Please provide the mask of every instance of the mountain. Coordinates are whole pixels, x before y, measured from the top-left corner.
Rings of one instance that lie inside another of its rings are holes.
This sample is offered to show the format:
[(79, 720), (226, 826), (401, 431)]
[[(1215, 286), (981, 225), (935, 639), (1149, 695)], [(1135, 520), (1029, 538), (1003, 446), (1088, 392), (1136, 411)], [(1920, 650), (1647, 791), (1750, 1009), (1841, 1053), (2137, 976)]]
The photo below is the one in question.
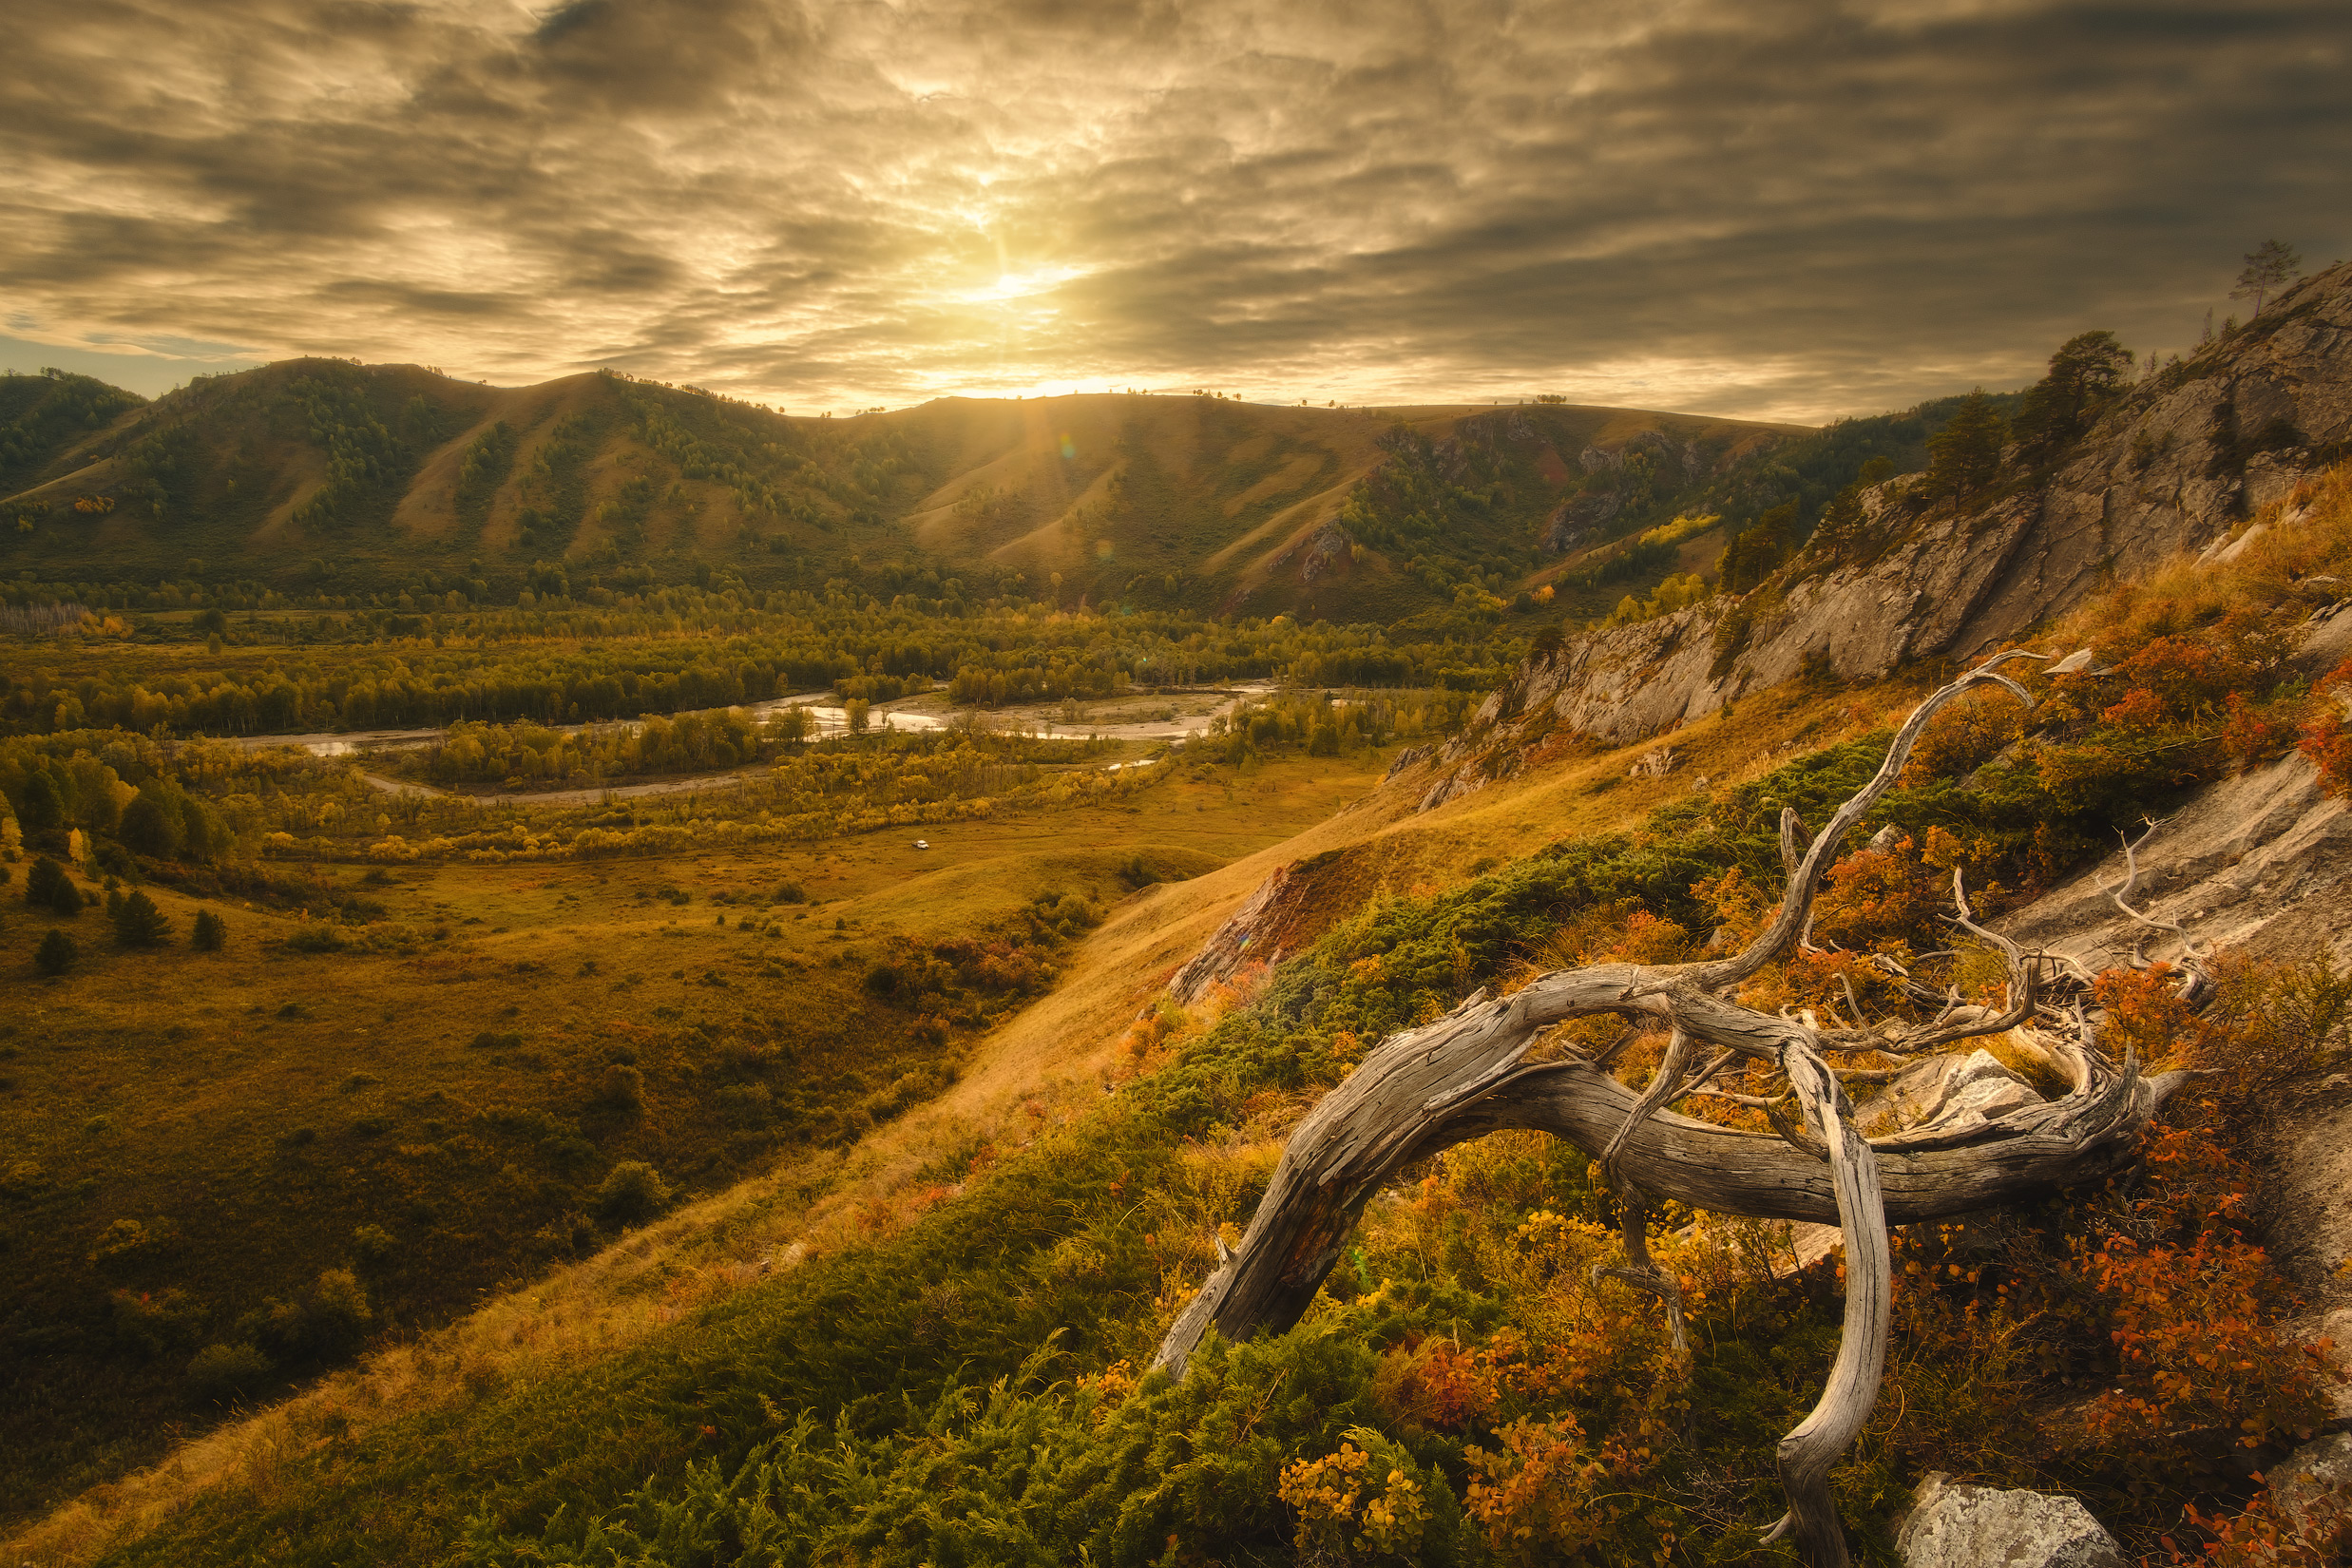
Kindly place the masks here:
[(1060, 601), (1391, 621), (1474, 592), (1506, 597), (1548, 580), (1562, 556), (1638, 530), (1711, 487), (1736, 491), (1766, 456), (1807, 435), (1801, 428), (1565, 404), (1373, 410), (1261, 406), (1209, 396), (1096, 394), (1013, 401), (953, 398), (846, 419), (791, 417), (702, 392), (599, 372), (512, 390), (459, 381), (422, 368), (306, 358), (205, 379), (146, 405), (78, 377), (10, 377), (1, 569), (64, 584), (169, 580), (253, 583), (287, 595), (409, 588), (507, 595), (532, 584), (739, 579), (750, 585), (815, 585), (846, 574), (885, 594), (924, 570)]
[(1808, 670), (1842, 680), (1871, 679), (1922, 661), (1967, 660), (2052, 621), (2116, 580), (2140, 577), (2181, 551), (2227, 564), (2256, 529), (2293, 525), (2297, 513), (2247, 526), (2344, 456), (2352, 441), (2352, 266), (2340, 265), (2296, 285), (2243, 328), (2113, 392), (2076, 438), (2041, 449), (2012, 441), (1996, 474), (1965, 505), (1919, 472), (1852, 486), (1835, 521), (1813, 529), (1768, 578), (1744, 594), (1722, 594), (1546, 647), (1488, 702), (1480, 725), (1453, 745), (1453, 756), (1507, 755), (1535, 730), (1560, 729), (1619, 745), (1686, 724)]
[(0, 373), (0, 494), (9, 494), (32, 485), (66, 454), (145, 402), (137, 395), (86, 376), (48, 369), (37, 374)]

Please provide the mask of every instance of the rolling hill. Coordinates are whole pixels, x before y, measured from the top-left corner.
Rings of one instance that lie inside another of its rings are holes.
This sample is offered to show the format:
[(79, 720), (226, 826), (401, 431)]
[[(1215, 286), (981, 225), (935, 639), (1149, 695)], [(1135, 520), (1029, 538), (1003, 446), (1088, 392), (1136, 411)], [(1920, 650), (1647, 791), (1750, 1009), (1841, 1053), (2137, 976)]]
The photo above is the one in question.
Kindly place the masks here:
[(1367, 410), (1252, 405), (1208, 396), (1093, 394), (1023, 401), (952, 399), (847, 419), (794, 418), (701, 392), (598, 372), (516, 389), (458, 381), (423, 368), (304, 358), (198, 382), (149, 404), (80, 376), (0, 378), (6, 434), (0, 570), (67, 585), (168, 581), (254, 583), (288, 596), (410, 589), (508, 599), (522, 589), (735, 578), (752, 586), (810, 585), (845, 574), (875, 592), (960, 574), (965, 589), (1210, 612), (1393, 621), (1474, 591), (1510, 597), (1567, 556), (1672, 515), (1679, 500), (1730, 483), (1807, 433), (1793, 427), (1559, 404)]

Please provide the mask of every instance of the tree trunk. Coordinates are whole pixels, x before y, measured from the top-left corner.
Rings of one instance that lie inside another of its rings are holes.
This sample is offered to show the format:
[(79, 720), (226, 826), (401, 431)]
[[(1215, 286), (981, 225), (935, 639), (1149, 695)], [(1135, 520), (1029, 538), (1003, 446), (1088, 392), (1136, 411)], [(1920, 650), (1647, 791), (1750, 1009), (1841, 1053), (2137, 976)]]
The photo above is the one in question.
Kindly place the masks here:
[[(2132, 1161), (2149, 1118), (2188, 1074), (2143, 1078), (2129, 1057), (2119, 1069), (2106, 1062), (2079, 1006), (2056, 1038), (2074, 1066), (2074, 1090), (2058, 1100), (1866, 1141), (1850, 1125), (1851, 1106), (1825, 1053), (1868, 1049), (1903, 1055), (2012, 1027), (2036, 1012), (2034, 966), (2013, 945), (1975, 925), (1955, 878), (1960, 923), (2006, 955), (2012, 1005), (1997, 1018), (1979, 1012), (1894, 1032), (1820, 1031), (1808, 1022), (1746, 1008), (1725, 994), (1799, 940), (1837, 844), (1897, 777), (1930, 716), (1971, 686), (1997, 682), (2029, 702), (2024, 691), (1987, 664), (1929, 697), (1906, 718), (1877, 775), (1806, 846), (1792, 813), (1783, 815), (1784, 851), (1794, 864), (1782, 905), (1766, 933), (1731, 959), (1654, 967), (1617, 964), (1548, 973), (1502, 1001), (1477, 994), (1438, 1022), (1386, 1038), (1299, 1123), (1241, 1244), (1184, 1307), (1153, 1362), (1180, 1376), (1189, 1355), (1212, 1328), (1232, 1342), (1290, 1329), (1309, 1307), (1369, 1199), (1402, 1166), (1498, 1129), (1542, 1129), (1604, 1160), (1619, 1186), (1727, 1214), (1840, 1224), (1846, 1248), (1846, 1297), (1841, 1347), (1818, 1407), (1781, 1444), (1778, 1464), (1790, 1509), (1781, 1524), (1812, 1568), (1845, 1568), (1848, 1558), (1828, 1485), (1828, 1471), (1865, 1422), (1883, 1378), (1891, 1302), (1890, 1224), (1949, 1217), (2099, 1179)], [(1692, 1041), (1781, 1070), (1805, 1118), (1801, 1129), (1769, 1108), (1782, 1136), (1736, 1131), (1671, 1113)], [(1637, 1095), (1589, 1061), (1521, 1065), (1539, 1030), (1563, 1020), (1609, 1013), (1669, 1029), (1675, 1046), (1647, 1095)]]

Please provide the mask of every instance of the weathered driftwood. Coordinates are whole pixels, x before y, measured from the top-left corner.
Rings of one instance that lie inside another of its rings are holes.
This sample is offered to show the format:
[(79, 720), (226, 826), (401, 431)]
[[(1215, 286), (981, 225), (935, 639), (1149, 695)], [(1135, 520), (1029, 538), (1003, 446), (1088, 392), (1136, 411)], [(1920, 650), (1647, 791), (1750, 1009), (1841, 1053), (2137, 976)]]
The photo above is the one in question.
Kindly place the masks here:
[[(1905, 1055), (2012, 1028), (2036, 1015), (2035, 966), (2011, 944), (1976, 925), (1955, 878), (1960, 923), (2004, 952), (2010, 970), (2010, 1006), (1998, 1015), (1948, 1005), (1945, 1018), (1913, 1029), (1823, 1029), (1809, 1020), (1758, 1013), (1725, 994), (1798, 942), (1837, 845), (1900, 774), (1920, 734), (1939, 707), (1975, 685), (1998, 684), (2031, 704), (2024, 690), (1987, 664), (1926, 698), (1903, 724), (1879, 773), (1808, 842), (1791, 812), (1781, 824), (1790, 883), (1769, 929), (1731, 958), (1673, 966), (1602, 965), (1544, 974), (1504, 1000), (1476, 994), (1441, 1021), (1388, 1037), (1297, 1126), (1243, 1240), (1188, 1304), (1158, 1348), (1156, 1365), (1177, 1371), (1210, 1328), (1233, 1341), (1289, 1329), (1307, 1309), (1370, 1198), (1401, 1166), (1498, 1129), (1542, 1129), (1595, 1155), (1633, 1209), (1643, 1193), (1736, 1215), (1839, 1223), (1845, 1237), (1847, 1294), (1841, 1348), (1818, 1407), (1781, 1444), (1779, 1464), (1790, 1512), (1779, 1526), (1816, 1568), (1848, 1561), (1826, 1475), (1865, 1421), (1881, 1384), (1891, 1299), (1888, 1224), (1953, 1216), (2103, 1176), (2129, 1162), (2150, 1116), (2185, 1075), (2140, 1076), (2134, 1063), (2108, 1064), (2078, 1008), (2060, 1033), (2075, 1086), (2064, 1098), (1948, 1128), (1932, 1123), (1870, 1142), (1852, 1129), (1851, 1106), (1825, 1053), (1865, 1049)], [(1539, 1033), (1558, 1022), (1608, 1013), (1670, 1031), (1670, 1048), (1647, 1093), (1637, 1096), (1602, 1070), (1608, 1058), (1523, 1063)], [(1784, 1074), (1802, 1123), (1768, 1105), (1779, 1136), (1736, 1131), (1673, 1114), (1667, 1106), (1737, 1058)], [(1674, 1323), (1680, 1303), (1628, 1231), (1628, 1278), (1661, 1296)], [(1692, 1075), (1692, 1043), (1714, 1047), (1714, 1060)]]

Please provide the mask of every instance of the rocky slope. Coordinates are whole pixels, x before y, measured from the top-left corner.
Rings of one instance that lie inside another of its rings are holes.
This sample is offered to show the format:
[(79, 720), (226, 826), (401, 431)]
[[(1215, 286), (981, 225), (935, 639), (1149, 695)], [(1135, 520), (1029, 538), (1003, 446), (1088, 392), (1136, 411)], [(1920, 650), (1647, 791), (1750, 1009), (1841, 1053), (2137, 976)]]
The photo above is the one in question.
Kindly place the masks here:
[(1775, 577), (1743, 599), (1727, 596), (1631, 625), (1570, 637), (1489, 700), (1474, 726), (1441, 758), (1429, 803), (1452, 797), (1502, 766), (1496, 743), (1539, 729), (1564, 728), (1619, 746), (1719, 709), (1743, 694), (1818, 669), (1847, 680), (1875, 678), (1912, 661), (1962, 659), (2022, 635), (2078, 602), (2102, 583), (2143, 571), (2181, 550), (2228, 550), (2233, 532), (2342, 452), (2352, 438), (2352, 266), (2341, 265), (2297, 285), (2249, 326), (2132, 387), (2050, 471), (2018, 473), (2016, 451), (1989, 503), (1965, 512), (1927, 497), (1914, 476), (1888, 480), (1863, 495), (1868, 549), (1833, 551), (1818, 539)]

